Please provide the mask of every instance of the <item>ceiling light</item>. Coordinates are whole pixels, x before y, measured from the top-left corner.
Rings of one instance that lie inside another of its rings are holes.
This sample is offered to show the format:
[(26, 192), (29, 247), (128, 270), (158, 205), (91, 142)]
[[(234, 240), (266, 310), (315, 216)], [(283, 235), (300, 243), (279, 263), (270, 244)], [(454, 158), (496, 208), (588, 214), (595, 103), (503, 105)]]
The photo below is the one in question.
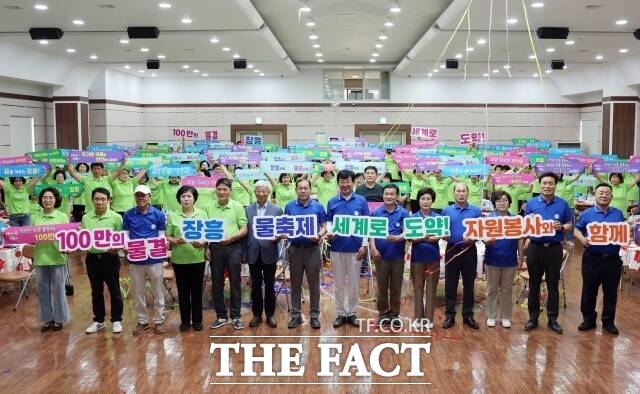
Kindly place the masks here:
[(485, 77), (489, 77), (489, 74), (488, 73), (484, 73), (483, 76), (483, 77), (487, 78)]
[(190, 18), (186, 17), (181, 20), (181, 22), (184, 24), (191, 24), (192, 22), (192, 20)]
[(193, 71), (194, 73), (198, 73), (201, 71), (198, 69), (194, 69)]
[(73, 48), (67, 48), (66, 51), (68, 53), (74, 53), (77, 51)]
[(566, 65), (565, 65), (563, 66), (563, 70), (565, 70), (569, 67)]
[(130, 69), (130, 65), (126, 64), (125, 66), (124, 64), (124, 69)]
[(39, 40), (39, 44), (43, 45), (47, 45), (49, 43), (48, 40)]
[(258, 73), (261, 71), (258, 69), (254, 69), (254, 73)]
[(375, 52), (370, 56), (375, 57), (379, 57), (379, 53)]
[(315, 21), (311, 18), (309, 18), (306, 23), (306, 26), (309, 27), (314, 27), (316, 25)]
[(531, 7), (534, 8), (540, 8), (544, 6), (544, 3), (540, 2), (535, 2), (531, 4)]
[(98, 56), (94, 54), (92, 54), (91, 56), (90, 54), (90, 59), (93, 60), (97, 60), (98, 58)]
[(477, 40), (477, 44), (479, 45), (483, 45), (486, 44), (486, 40), (483, 38), (481, 38)]
[(352, 79), (356, 79), (361, 78), (357, 75), (352, 75)]
[(510, 70), (510, 65), (506, 65), (504, 66), (503, 67), (503, 68), (508, 70), (509, 68)]
[(235, 53), (232, 57), (235, 59), (241, 58), (240, 57), (240, 55), (236, 53), (236, 55)]
[(215, 37), (212, 37), (210, 40), (211, 43), (216, 44), (219, 42), (219, 39)]
[(387, 20), (384, 24), (385, 27), (393, 27), (394, 25), (393, 21), (389, 19), (390, 20)]
[(144, 47), (139, 49), (141, 50), (139, 51), (144, 52), (149, 52), (149, 48), (146, 48)]
[(166, 57), (165, 55), (159, 54), (161, 55), (157, 55), (157, 58), (161, 60), (165, 59)]
[(574, 45), (575, 43), (575, 41), (573, 40), (569, 40), (564, 43), (567, 45)]
[(303, 12), (306, 13), (311, 12), (311, 9), (307, 3), (305, 3), (299, 8), (299, 12)]
[(384, 46), (380, 43), (376, 43), (375, 45), (376, 46), (374, 47), (379, 49), (383, 47)]
[(433, 73), (428, 73), (427, 75), (428, 77), (432, 77), (433, 75)]
[(533, 75), (532, 73), (532, 77), (536, 78), (540, 76), (539, 75), (538, 73), (534, 73)]
[(34, 8), (38, 10), (47, 10), (48, 8), (48, 6), (43, 4), (38, 4), (34, 5)]
[(248, 64), (247, 67), (249, 69), (253, 69), (254, 67), (254, 65), (252, 64)]
[(223, 47), (222, 50), (223, 51), (227, 52), (231, 50), (230, 49), (229, 47)]
[(627, 53), (628, 51), (628, 49), (624, 48), (623, 48), (618, 51), (621, 53)]
[(323, 63), (324, 61), (324, 59), (319, 59), (317, 60), (319, 63)]
[(319, 37), (315, 34), (311, 34), (309, 37), (309, 39), (313, 40), (317, 40), (318, 38)]
[(546, 70), (545, 73), (547, 74), (551, 74), (552, 72), (552, 70)]
[(432, 72), (435, 73), (439, 73), (440, 70), (438, 69), (433, 69)]
[(185, 65), (182, 65), (183, 70), (184, 69), (188, 69), (190, 66), (187, 64), (183, 64)]
[(314, 54), (316, 55), (314, 56), (318, 57), (322, 57), (323, 55), (323, 54), (319, 52)]
[(466, 50), (468, 52), (473, 52), (475, 50), (474, 47), (467, 47)]
[(382, 33), (383, 34), (379, 35), (378, 39), (381, 40), (386, 40), (388, 38), (386, 34)]
[(547, 47), (546, 52), (551, 53), (551, 52), (555, 52), (555, 48), (548, 48)]
[(456, 54), (455, 57), (456, 59), (460, 59), (464, 56), (461, 54)]
[(445, 69), (446, 67), (446, 65), (442, 64), (438, 67), (441, 69)]
[(529, 54), (529, 59), (532, 60), (536, 59), (536, 55), (534, 54), (530, 55)]
[(510, 18), (507, 20), (507, 24), (514, 24), (518, 23), (518, 19), (516, 18)]
[(496, 74), (499, 73), (499, 70), (497, 69), (494, 69), (493, 68), (492, 73)]
[(313, 43), (313, 48), (320, 48), (320, 44), (315, 43), (314, 45)]
[(399, 3), (395, 3), (389, 10), (390, 12), (395, 13), (400, 13), (402, 11), (400, 7)]
[(71, 22), (75, 25), (83, 25), (86, 23), (82, 20), (78, 19), (74, 20)]
[(120, 42), (122, 44), (129, 44), (130, 41), (127, 39), (120, 39), (119, 43)]
[(597, 60), (602, 60), (604, 59), (603, 55), (598, 55), (594, 58)]
[(156, 77), (157, 74), (153, 73), (151, 75), (152, 77)]
[(208, 73), (207, 73), (200, 74), (204, 77), (208, 77), (210, 75)]
[(165, 9), (171, 8), (171, 4), (170, 3), (162, 2), (158, 4), (159, 7)]
[(376, 63), (376, 59), (372, 58), (368, 60), (370, 61), (368, 62), (372, 63)]
[(262, 77), (266, 74), (263, 73), (260, 73), (259, 76)]
[(139, 73), (145, 73), (145, 70), (138, 70)]
[(628, 21), (624, 19), (621, 19), (616, 21), (616, 25), (625, 25), (629, 22)]

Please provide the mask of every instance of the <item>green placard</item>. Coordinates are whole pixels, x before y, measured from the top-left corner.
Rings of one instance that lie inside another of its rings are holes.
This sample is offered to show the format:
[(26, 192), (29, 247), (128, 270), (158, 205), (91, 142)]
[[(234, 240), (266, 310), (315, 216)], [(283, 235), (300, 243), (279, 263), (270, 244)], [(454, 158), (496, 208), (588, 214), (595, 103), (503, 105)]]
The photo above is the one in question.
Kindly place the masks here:
[(514, 138), (511, 140), (514, 145), (522, 146), (526, 146), (527, 144), (536, 142), (539, 141), (535, 138)]
[(437, 153), (445, 154), (449, 155), (468, 154), (470, 153), (469, 148), (463, 147), (443, 146), (445, 147), (438, 147), (437, 149)]
[(530, 164), (534, 165), (534, 164), (546, 161), (548, 159), (548, 155), (538, 154), (530, 154), (529, 156), (529, 160)]
[(65, 156), (63, 151), (59, 149), (49, 149), (51, 150), (46, 150), (27, 153), (34, 160), (41, 162), (48, 162), (54, 164), (51, 160), (59, 160), (61, 159), (65, 162), (61, 164), (66, 164)]
[(278, 151), (279, 147), (279, 145), (277, 144), (263, 144), (262, 147), (263, 147), (263, 151), (268, 152), (274, 152)]
[(391, 182), (400, 188), (399, 189), (399, 193), (402, 194), (407, 194), (411, 192), (410, 185), (410, 183), (406, 182)]
[(68, 183), (56, 184), (58, 183), (50, 184), (42, 184), (40, 183), (35, 185), (34, 190), (34, 194), (39, 195), (42, 190), (49, 187), (52, 187), (58, 190), (62, 197), (75, 196), (81, 194), (83, 190), (83, 185), (76, 182)]

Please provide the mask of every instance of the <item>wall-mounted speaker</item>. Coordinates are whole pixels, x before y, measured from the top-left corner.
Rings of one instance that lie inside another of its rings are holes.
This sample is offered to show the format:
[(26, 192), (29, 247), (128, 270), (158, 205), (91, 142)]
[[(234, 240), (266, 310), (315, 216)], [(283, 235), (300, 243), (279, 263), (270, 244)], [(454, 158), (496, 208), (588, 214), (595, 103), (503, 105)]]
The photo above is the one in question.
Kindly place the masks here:
[(159, 60), (149, 59), (151, 60), (147, 60), (147, 69), (152, 69), (156, 70), (160, 68), (160, 62)]
[(446, 59), (446, 69), (458, 69), (459, 65), (459, 63), (457, 59)]
[(29, 31), (32, 40), (40, 40), (44, 39), (51, 40), (56, 40), (61, 39), (64, 33), (61, 29), (57, 28), (31, 28)]
[(131, 39), (157, 39), (160, 33), (159, 28), (155, 27), (128, 27), (127, 29), (128, 37)]
[(551, 64), (551, 68), (554, 70), (563, 70), (565, 66), (565, 64), (564, 60), (552, 60)]
[(234, 62), (234, 69), (246, 69), (247, 67), (247, 60), (245, 59), (235, 59)]
[(537, 38), (544, 39), (561, 39), (566, 40), (570, 32), (569, 28), (563, 27), (541, 27), (536, 30)]
[(640, 29), (636, 29), (638, 30), (635, 30), (633, 34), (636, 39), (639, 40), (640, 40)]

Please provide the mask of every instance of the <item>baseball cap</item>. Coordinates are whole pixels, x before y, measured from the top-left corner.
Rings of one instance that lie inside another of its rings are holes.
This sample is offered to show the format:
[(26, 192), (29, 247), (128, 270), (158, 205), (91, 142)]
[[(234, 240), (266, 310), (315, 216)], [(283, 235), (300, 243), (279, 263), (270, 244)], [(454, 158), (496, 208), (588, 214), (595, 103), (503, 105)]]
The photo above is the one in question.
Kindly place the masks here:
[(134, 193), (134, 194), (141, 193), (150, 195), (151, 193), (151, 191), (149, 187), (145, 185), (139, 185), (135, 188)]

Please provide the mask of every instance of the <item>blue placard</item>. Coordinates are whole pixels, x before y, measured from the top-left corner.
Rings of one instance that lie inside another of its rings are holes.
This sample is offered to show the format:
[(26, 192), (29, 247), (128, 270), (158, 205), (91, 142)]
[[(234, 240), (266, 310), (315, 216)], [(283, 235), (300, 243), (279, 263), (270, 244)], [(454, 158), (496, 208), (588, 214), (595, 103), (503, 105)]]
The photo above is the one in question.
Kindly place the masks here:
[(196, 175), (196, 170), (193, 165), (171, 164), (165, 164), (163, 165), (153, 165), (149, 167), (148, 172), (148, 176), (153, 177), (162, 177), (183, 176)]
[(0, 165), (0, 177), (39, 177), (45, 175), (49, 167), (49, 166), (42, 164), (28, 164), (24, 165)]
[(549, 155), (552, 157), (561, 157), (567, 154), (582, 154), (582, 152), (580, 148), (551, 148), (549, 151)]

